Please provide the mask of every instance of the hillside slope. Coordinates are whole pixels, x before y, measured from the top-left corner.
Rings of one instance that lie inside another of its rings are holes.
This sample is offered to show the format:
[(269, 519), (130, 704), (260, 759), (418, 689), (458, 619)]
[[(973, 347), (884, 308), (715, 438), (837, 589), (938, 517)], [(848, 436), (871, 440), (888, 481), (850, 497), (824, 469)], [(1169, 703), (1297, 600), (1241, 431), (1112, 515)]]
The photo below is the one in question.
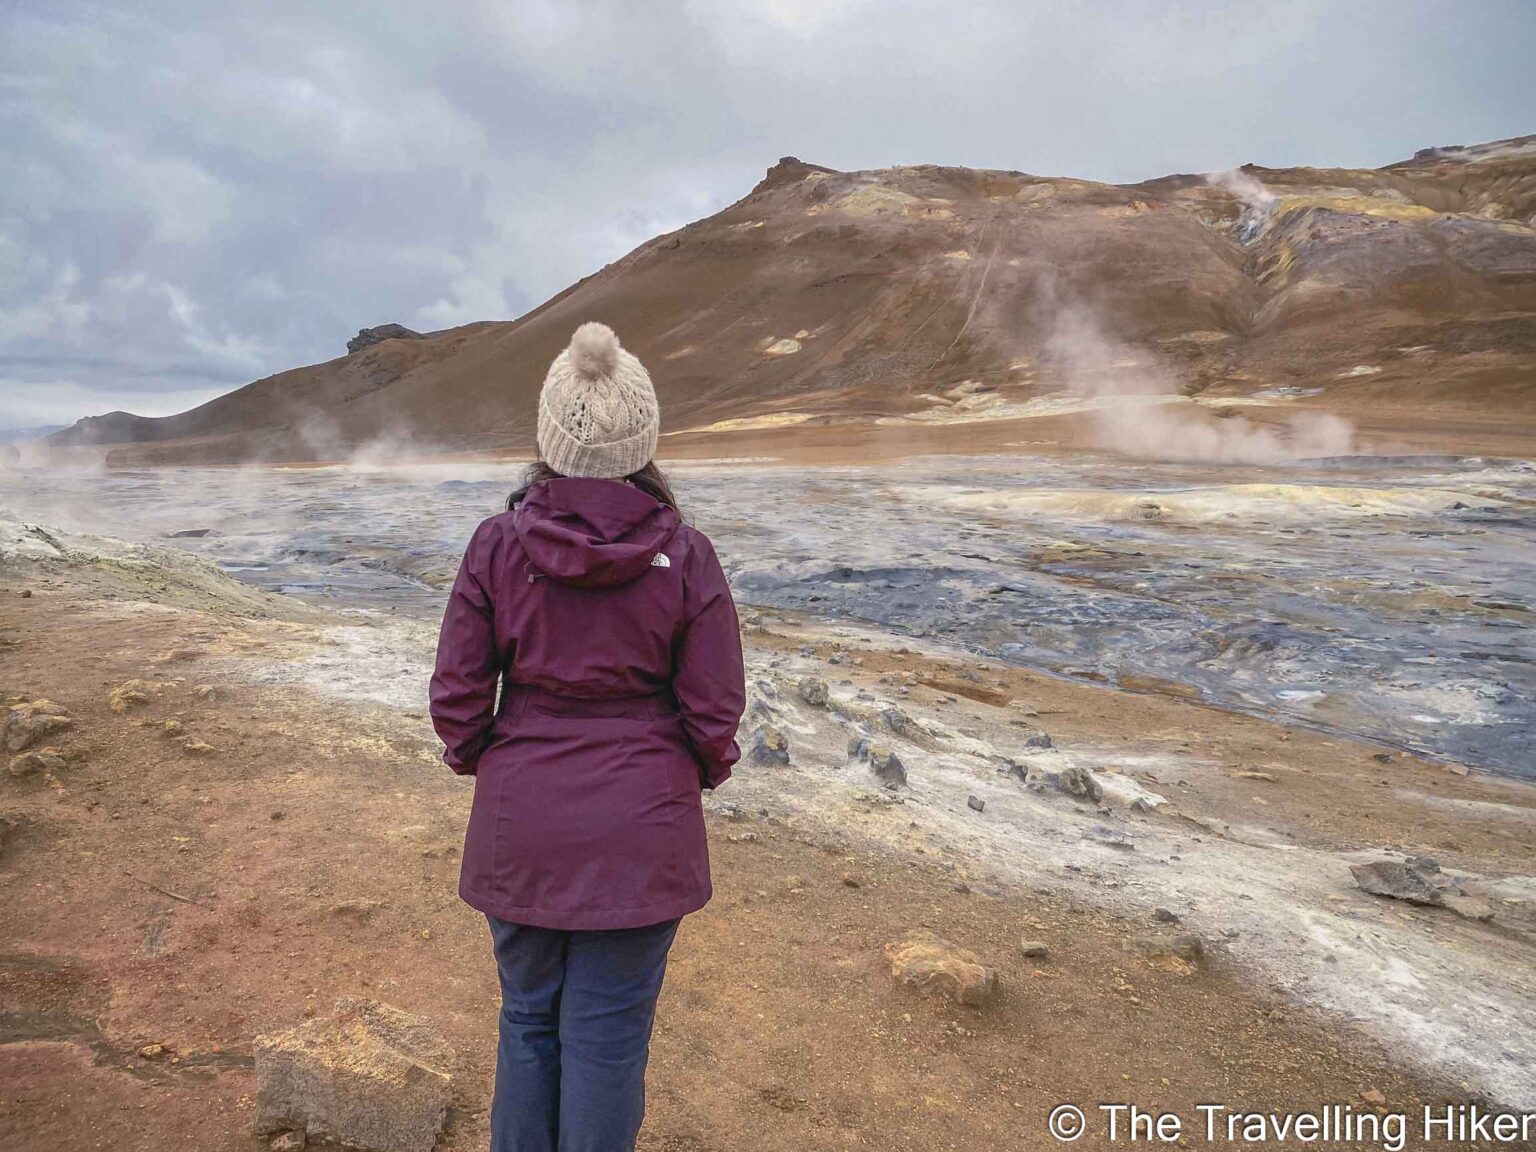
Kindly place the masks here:
[(1028, 400), (1055, 393), (1181, 392), (1209, 398), (1305, 394), (1335, 411), (1486, 414), (1536, 411), (1536, 136), (1465, 148), (1431, 149), (1381, 170), (1247, 168), (1219, 177), (1171, 176), (1125, 187), (1000, 171), (921, 166), (839, 173), (786, 157), (746, 197), (717, 214), (649, 242), (515, 321), (478, 323), (409, 340), (383, 340), (339, 359), (270, 376), (180, 415), (153, 420), (119, 413), (88, 419), (49, 438), (53, 445), (112, 444), (123, 462), (330, 458), (378, 437), (447, 449), (527, 448), (542, 373), (580, 321), (609, 322), (653, 372), (669, 431), (764, 418), (815, 423), (898, 419), (920, 427), (1006, 415)]

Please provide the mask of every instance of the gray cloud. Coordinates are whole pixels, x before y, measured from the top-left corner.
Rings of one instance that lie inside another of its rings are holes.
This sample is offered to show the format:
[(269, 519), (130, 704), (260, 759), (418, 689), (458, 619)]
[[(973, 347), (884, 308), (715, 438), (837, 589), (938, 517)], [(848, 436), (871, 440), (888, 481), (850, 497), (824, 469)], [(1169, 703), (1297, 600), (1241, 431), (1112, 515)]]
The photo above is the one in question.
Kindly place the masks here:
[(672, 0), (381, 5), (280, 0), (254, 8), (178, 2), (69, 6), (12, 0), (0, 20), (0, 428), (62, 420), (119, 407), (154, 414), (178, 410), (253, 378), (338, 354), (355, 328), (391, 320), (427, 328), (516, 315), (647, 238), (734, 201), (783, 153), (844, 169), (932, 161), (1129, 181), (1174, 171), (1225, 170), (1243, 162), (1378, 165), (1428, 146), (1530, 132), (1536, 85), (1524, 54), (1536, 39), (1536, 9), (1522, 0), (1453, 6), (1425, 1), (1309, 0), (1266, 6), (1160, 2), (919, 3), (914, 0)]

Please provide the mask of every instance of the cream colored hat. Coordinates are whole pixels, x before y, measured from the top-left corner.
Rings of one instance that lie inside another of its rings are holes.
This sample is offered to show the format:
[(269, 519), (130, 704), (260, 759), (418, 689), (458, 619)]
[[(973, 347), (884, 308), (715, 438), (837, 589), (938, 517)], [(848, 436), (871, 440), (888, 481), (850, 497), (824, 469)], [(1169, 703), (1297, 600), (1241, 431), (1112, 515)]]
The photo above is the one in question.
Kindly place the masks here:
[(536, 440), (542, 460), (555, 471), (568, 477), (622, 478), (640, 470), (654, 458), (659, 430), (659, 407), (649, 375), (638, 359), (622, 348), (615, 333), (603, 323), (587, 322), (576, 329), (569, 346), (551, 363), (540, 393)]

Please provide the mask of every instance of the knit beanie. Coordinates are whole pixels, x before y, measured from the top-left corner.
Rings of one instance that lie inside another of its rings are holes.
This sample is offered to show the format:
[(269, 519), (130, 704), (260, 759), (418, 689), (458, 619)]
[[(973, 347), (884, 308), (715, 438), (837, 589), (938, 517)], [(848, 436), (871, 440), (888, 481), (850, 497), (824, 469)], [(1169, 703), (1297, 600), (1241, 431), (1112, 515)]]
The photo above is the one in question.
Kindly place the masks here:
[(615, 333), (603, 323), (587, 322), (576, 329), (569, 346), (551, 364), (540, 392), (536, 440), (542, 461), (558, 473), (572, 477), (622, 478), (640, 470), (654, 458), (659, 432), (659, 408), (649, 375), (638, 359), (622, 348)]

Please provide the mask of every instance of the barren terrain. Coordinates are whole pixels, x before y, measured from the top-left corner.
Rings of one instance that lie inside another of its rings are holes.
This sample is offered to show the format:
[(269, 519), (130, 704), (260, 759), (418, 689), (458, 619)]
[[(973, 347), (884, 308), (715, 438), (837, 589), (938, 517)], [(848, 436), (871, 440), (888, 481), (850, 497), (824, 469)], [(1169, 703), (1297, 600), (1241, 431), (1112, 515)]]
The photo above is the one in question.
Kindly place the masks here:
[[(722, 544), (743, 609), (752, 703), (742, 736), (749, 749), (774, 732), (789, 755), (754, 754), (707, 804), (717, 897), (679, 936), (657, 1028), (645, 1149), (1018, 1148), (1050, 1146), (1043, 1121), (1053, 1105), (1125, 1102), (1192, 1115), (1202, 1101), (1285, 1111), (1336, 1103), (1368, 1111), (1478, 1098), (1495, 1107), (1535, 1107), (1536, 786), (1352, 731), (1362, 720), (1341, 694), (1326, 714), (1285, 718), (1283, 698), (1203, 699), (1197, 667), (1039, 670), (976, 650), (1006, 641), (966, 595), (937, 601), (929, 630), (920, 590), (964, 590), (963, 554), (997, 571), (1011, 539), (1031, 557), (1003, 581), (1031, 581), (1035, 598), (1093, 592), (1128, 626), (1142, 612), (1123, 563), (1162, 590), (1164, 555), (1202, 564), (1241, 614), (1254, 590), (1375, 644), (1416, 644), (1404, 622), (1427, 610), (1470, 647), (1439, 652), (1451, 677), (1524, 675), (1500, 656), (1522, 579), (1523, 472), (1505, 471), (1499, 507), (1438, 510), (1443, 485), (1490, 492), (1487, 470), (1350, 478), (1351, 497), (1295, 483), (1299, 512), (1249, 486), (1170, 484), (1103, 470), (1053, 485), (992, 482), (985, 468), (924, 495), (933, 461), (899, 477), (705, 466), (678, 473), (684, 501)], [(469, 785), (440, 765), (422, 701), (441, 582), (466, 519), (491, 510), (503, 482), (324, 470), (308, 474), (120, 475), (74, 484), (34, 475), (6, 501), (79, 527), (131, 526), (151, 547), (10, 523), (0, 547), (0, 684), (10, 705), (54, 700), (71, 723), (48, 737), (62, 761), (4, 781), (0, 899), (4, 900), (1, 1144), (22, 1149), (162, 1148), (197, 1130), (200, 1148), (251, 1148), (252, 1040), (357, 993), (430, 1017), (459, 1052), (446, 1150), (484, 1146), (497, 998), (486, 929), (454, 894)], [(1327, 540), (1364, 525), (1372, 564), (1441, 564), (1436, 543), (1481, 549), (1467, 577), (1504, 572), (1493, 607), (1436, 588), (1338, 583), (1302, 609), (1279, 561), (1340, 564)], [(891, 980), (884, 947), (922, 926), (974, 951), (999, 973), (1000, 998), (979, 1010), (924, 996)], [(1367, 895), (1351, 878), (1351, 864), (1428, 853), (1473, 896), (1471, 915)], [(934, 500), (980, 501), (974, 538), (934, 541)], [(892, 791), (849, 749), (861, 738), (898, 754), (908, 783)], [(1323, 518), (1317, 534), (1281, 536), (1238, 565), (1254, 515), (1267, 532)], [(1164, 518), (1139, 529), (1114, 518), (1151, 500)], [(1134, 632), (1101, 638), (1100, 659), (1138, 650)], [(1183, 934), (1204, 944), (1194, 961), (1166, 950)], [(886, 552), (931, 572), (907, 584)], [(1166, 602), (1218, 603), (1189, 585)], [(1100, 799), (1069, 791), (1087, 772)], [(1076, 533), (1108, 534), (1085, 553)]]

